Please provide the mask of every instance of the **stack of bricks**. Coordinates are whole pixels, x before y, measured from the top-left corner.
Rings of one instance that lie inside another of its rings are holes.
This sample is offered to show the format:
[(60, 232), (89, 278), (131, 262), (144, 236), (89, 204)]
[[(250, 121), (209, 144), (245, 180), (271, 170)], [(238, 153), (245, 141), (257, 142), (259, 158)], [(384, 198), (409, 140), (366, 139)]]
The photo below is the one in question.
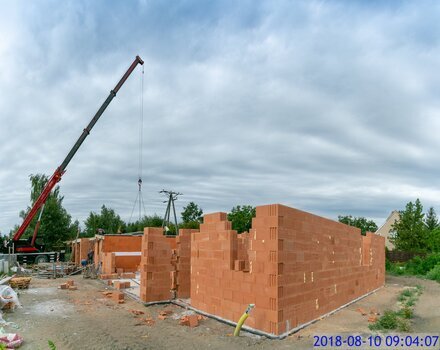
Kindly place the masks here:
[(176, 251), (176, 237), (168, 237), (163, 234), (163, 228), (145, 228), (142, 240), (141, 271), (141, 277), (140, 294), (141, 300), (146, 302), (168, 300), (172, 298), (171, 290), (172, 288), (171, 272), (175, 270), (171, 261), (173, 250)]
[(363, 237), (358, 229), (291, 208), (280, 205), (259, 206), (250, 231), (238, 237), (236, 232), (232, 230), (225, 213), (206, 214), (199, 233), (192, 233), (191, 250), (191, 305), (199, 309), (236, 322), (250, 303), (256, 305), (246, 323), (250, 327), (278, 335), (333, 310), (342, 305), (379, 287), (384, 284), (384, 238), (371, 233)]

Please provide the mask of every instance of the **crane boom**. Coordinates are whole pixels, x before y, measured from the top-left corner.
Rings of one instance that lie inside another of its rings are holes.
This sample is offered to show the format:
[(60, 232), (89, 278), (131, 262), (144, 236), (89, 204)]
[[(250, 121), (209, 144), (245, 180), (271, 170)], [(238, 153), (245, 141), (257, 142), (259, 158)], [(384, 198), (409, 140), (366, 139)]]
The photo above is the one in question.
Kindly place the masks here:
[[(45, 186), (21, 225), (13, 237), (13, 241), (18, 241), (24, 233), (27, 228), (38, 211), (45, 203), (50, 193), (55, 186), (61, 179), (66, 170), (67, 166), (86, 138), (90, 133), (91, 130), (94, 126), (122, 86), (138, 64), (143, 65), (144, 63), (142, 59), (137, 55), (135, 59), (126, 72), (116, 85), (114, 89), (110, 91), (109, 95), (89, 123), (68, 154), (61, 164), (54, 172)], [(28, 247), (22, 247), (21, 251), (25, 251), (29, 252), (38, 250), (33, 245), (36, 239), (32, 239), (32, 246)]]

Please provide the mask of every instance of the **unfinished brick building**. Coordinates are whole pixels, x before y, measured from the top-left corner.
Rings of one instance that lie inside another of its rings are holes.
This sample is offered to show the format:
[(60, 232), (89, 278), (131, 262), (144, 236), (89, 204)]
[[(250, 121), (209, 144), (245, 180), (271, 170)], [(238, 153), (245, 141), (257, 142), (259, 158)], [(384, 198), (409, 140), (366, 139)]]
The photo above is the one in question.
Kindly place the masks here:
[(233, 230), (224, 213), (217, 213), (206, 215), (198, 233), (196, 230), (181, 232), (179, 236), (170, 238), (163, 236), (161, 229), (146, 228), (142, 242), (141, 279), (141, 299), (145, 301), (169, 300), (175, 297), (184, 298), (190, 293), (190, 305), (199, 310), (236, 322), (249, 304), (256, 304), (245, 325), (258, 330), (275, 335), (284, 334), (382, 286), (384, 282), (384, 238), (371, 233), (362, 236), (359, 229), (295, 209), (276, 204), (258, 207), (250, 232), (239, 235)]
[(72, 260), (76, 265), (80, 265), (82, 260), (86, 260), (88, 252), (94, 251), (94, 262), (96, 267), (101, 266), (101, 274), (111, 274), (118, 271), (129, 272), (135, 272), (139, 270), (141, 258), (142, 234), (109, 234), (107, 235), (96, 235), (96, 237), (75, 239), (72, 243)]
[(118, 234), (110, 234), (97, 236), (96, 237), (94, 248), (94, 261), (96, 266), (101, 265), (101, 270), (102, 274), (111, 274), (118, 271), (129, 272), (136, 272), (139, 268), (141, 257), (142, 235)]

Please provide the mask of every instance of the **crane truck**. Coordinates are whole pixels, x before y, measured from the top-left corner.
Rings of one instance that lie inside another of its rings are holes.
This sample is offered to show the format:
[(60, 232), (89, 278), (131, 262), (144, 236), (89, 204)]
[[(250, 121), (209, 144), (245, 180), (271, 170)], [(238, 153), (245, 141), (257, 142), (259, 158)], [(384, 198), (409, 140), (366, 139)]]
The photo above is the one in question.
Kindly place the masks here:
[[(3, 251), (6, 253), (11, 253), (16, 254), (19, 262), (35, 263), (46, 262), (53, 259), (56, 255), (60, 254), (61, 258), (64, 252), (45, 252), (44, 245), (37, 243), (37, 235), (41, 220), (41, 218), (45, 203), (49, 195), (55, 186), (62, 178), (68, 165), (96, 123), (138, 64), (143, 65), (143, 60), (137, 55), (133, 62), (114, 88), (110, 92), (108, 96), (82, 133), (61, 164), (56, 169), (46, 184), (21, 225), (13, 237), (5, 245)], [(27, 239), (20, 239), (23, 235), (38, 211), (40, 211), (38, 219), (31, 238)]]

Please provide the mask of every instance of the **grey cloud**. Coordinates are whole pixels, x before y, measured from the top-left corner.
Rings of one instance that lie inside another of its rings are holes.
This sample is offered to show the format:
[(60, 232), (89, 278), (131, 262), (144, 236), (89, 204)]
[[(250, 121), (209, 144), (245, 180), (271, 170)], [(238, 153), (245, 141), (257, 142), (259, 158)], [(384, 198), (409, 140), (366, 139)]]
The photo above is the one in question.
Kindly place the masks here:
[[(237, 204), (263, 204), (280, 202), (332, 218), (340, 214), (364, 215), (377, 220), (384, 220), (392, 209), (401, 209), (407, 201), (419, 197), (426, 206), (437, 205), (439, 160), (437, 129), (439, 78), (431, 72), (438, 71), (437, 19), (440, 9), (433, 1), (421, 4), (372, 2), (368, 4), (342, 1), (264, 2), (177, 2), (172, 5), (165, 2), (64, 2), (44, 1), (36, 3), (9, 2), (0, 18), (0, 31), (15, 40), (0, 41), (0, 87), (2, 91), (0, 108), (0, 231), (7, 232), (18, 220), (18, 212), (28, 204), (29, 173), (52, 173), (135, 55), (140, 54), (145, 60), (143, 179), (147, 213), (164, 213), (163, 199), (157, 192), (164, 187), (185, 193), (178, 203), (179, 210), (190, 200), (197, 201), (206, 211), (227, 210)], [(73, 217), (81, 220), (104, 204), (114, 208), (125, 219), (129, 218), (137, 189), (140, 92), (140, 71), (136, 71), (117, 96), (71, 163), (60, 185), (65, 205)]]

